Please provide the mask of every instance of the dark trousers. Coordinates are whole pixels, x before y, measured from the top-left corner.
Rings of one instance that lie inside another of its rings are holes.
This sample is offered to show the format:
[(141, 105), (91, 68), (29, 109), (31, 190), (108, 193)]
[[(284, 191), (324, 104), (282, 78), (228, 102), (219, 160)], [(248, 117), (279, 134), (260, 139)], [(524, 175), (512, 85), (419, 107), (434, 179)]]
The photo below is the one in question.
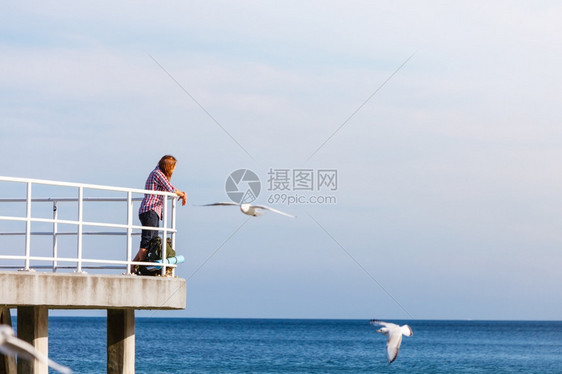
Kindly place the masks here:
[[(159, 227), (160, 220), (157, 213), (153, 210), (150, 210), (139, 215), (139, 219), (143, 227), (144, 226), (155, 227)], [(158, 231), (154, 230), (142, 230), (141, 237), (140, 248), (147, 248), (150, 241), (153, 237), (157, 236)]]

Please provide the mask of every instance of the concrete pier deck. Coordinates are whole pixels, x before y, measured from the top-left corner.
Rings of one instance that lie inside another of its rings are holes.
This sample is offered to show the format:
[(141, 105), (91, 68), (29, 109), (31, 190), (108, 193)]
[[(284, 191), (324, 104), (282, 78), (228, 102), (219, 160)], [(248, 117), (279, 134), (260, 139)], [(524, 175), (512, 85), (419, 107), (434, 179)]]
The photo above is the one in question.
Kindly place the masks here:
[[(134, 309), (155, 310), (169, 310), (186, 309), (186, 280), (174, 277), (157, 277), (126, 275), (107, 275), (79, 273), (46, 273), (22, 271), (0, 272), (0, 317), (12, 308), (17, 308), (18, 313), (17, 324), (18, 337), (29, 342), (46, 355), (48, 354), (48, 309), (107, 309), (107, 373), (134, 373)], [(17, 360), (17, 373), (48, 374), (47, 367), (36, 362)], [(6, 364), (0, 368), (0, 373), (16, 373), (11, 360), (3, 360)]]
[(0, 307), (15, 308), (21, 306), (44, 306), (50, 309), (158, 309), (164, 310), (185, 309), (186, 305), (186, 281), (180, 278), (126, 275), (107, 275), (80, 273), (47, 273), (18, 271), (0, 272)]

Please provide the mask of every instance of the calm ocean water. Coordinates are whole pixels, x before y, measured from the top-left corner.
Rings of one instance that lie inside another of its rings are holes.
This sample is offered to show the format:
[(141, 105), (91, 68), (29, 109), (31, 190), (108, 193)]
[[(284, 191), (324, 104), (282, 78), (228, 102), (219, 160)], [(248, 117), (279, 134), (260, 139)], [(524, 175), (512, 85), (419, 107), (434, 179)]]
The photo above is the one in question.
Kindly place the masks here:
[[(414, 332), (414, 337), (404, 337), (397, 360), (391, 366), (386, 365), (385, 337), (377, 333), (367, 320), (280, 320), (258, 319), (188, 319), (136, 318), (136, 373), (384, 373), (395, 372), (418, 373), (562, 373), (562, 322), (464, 321), (407, 321)], [(104, 373), (106, 369), (106, 318), (68, 317), (51, 317), (49, 321), (49, 353), (51, 358), (72, 368), (77, 373)], [(406, 321), (393, 321), (401, 324)]]

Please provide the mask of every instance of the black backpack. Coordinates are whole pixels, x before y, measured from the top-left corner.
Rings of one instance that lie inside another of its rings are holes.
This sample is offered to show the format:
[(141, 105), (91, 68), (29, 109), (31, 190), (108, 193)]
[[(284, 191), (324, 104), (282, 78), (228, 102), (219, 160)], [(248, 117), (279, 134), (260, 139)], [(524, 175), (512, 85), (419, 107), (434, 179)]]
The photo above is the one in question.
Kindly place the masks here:
[[(157, 236), (152, 238), (147, 247), (147, 257), (142, 261), (147, 262), (154, 262), (162, 259), (162, 241), (161, 237)], [(157, 269), (153, 266), (138, 266), (138, 271), (135, 273), (139, 273), (143, 275), (161, 275), (161, 269)], [(173, 257), (176, 255), (175, 251), (171, 245), (171, 239), (167, 237), (166, 242), (166, 258)]]

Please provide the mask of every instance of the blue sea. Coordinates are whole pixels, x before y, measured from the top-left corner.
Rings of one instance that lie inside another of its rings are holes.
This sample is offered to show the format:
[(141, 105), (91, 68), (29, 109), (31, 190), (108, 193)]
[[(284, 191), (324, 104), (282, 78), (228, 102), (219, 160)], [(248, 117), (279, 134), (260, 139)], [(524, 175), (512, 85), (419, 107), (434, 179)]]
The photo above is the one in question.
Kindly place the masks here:
[[(396, 323), (408, 323), (415, 334), (411, 337), (404, 337), (397, 360), (389, 366), (386, 361), (386, 337), (377, 333), (367, 320), (308, 320), (136, 318), (136, 373), (390, 373), (394, 372), (413, 373), (562, 373), (562, 322), (498, 321), (437, 321), (433, 320), (389, 321)], [(106, 319), (95, 317), (49, 317), (49, 354), (52, 359), (70, 367), (77, 373), (106, 373)]]

